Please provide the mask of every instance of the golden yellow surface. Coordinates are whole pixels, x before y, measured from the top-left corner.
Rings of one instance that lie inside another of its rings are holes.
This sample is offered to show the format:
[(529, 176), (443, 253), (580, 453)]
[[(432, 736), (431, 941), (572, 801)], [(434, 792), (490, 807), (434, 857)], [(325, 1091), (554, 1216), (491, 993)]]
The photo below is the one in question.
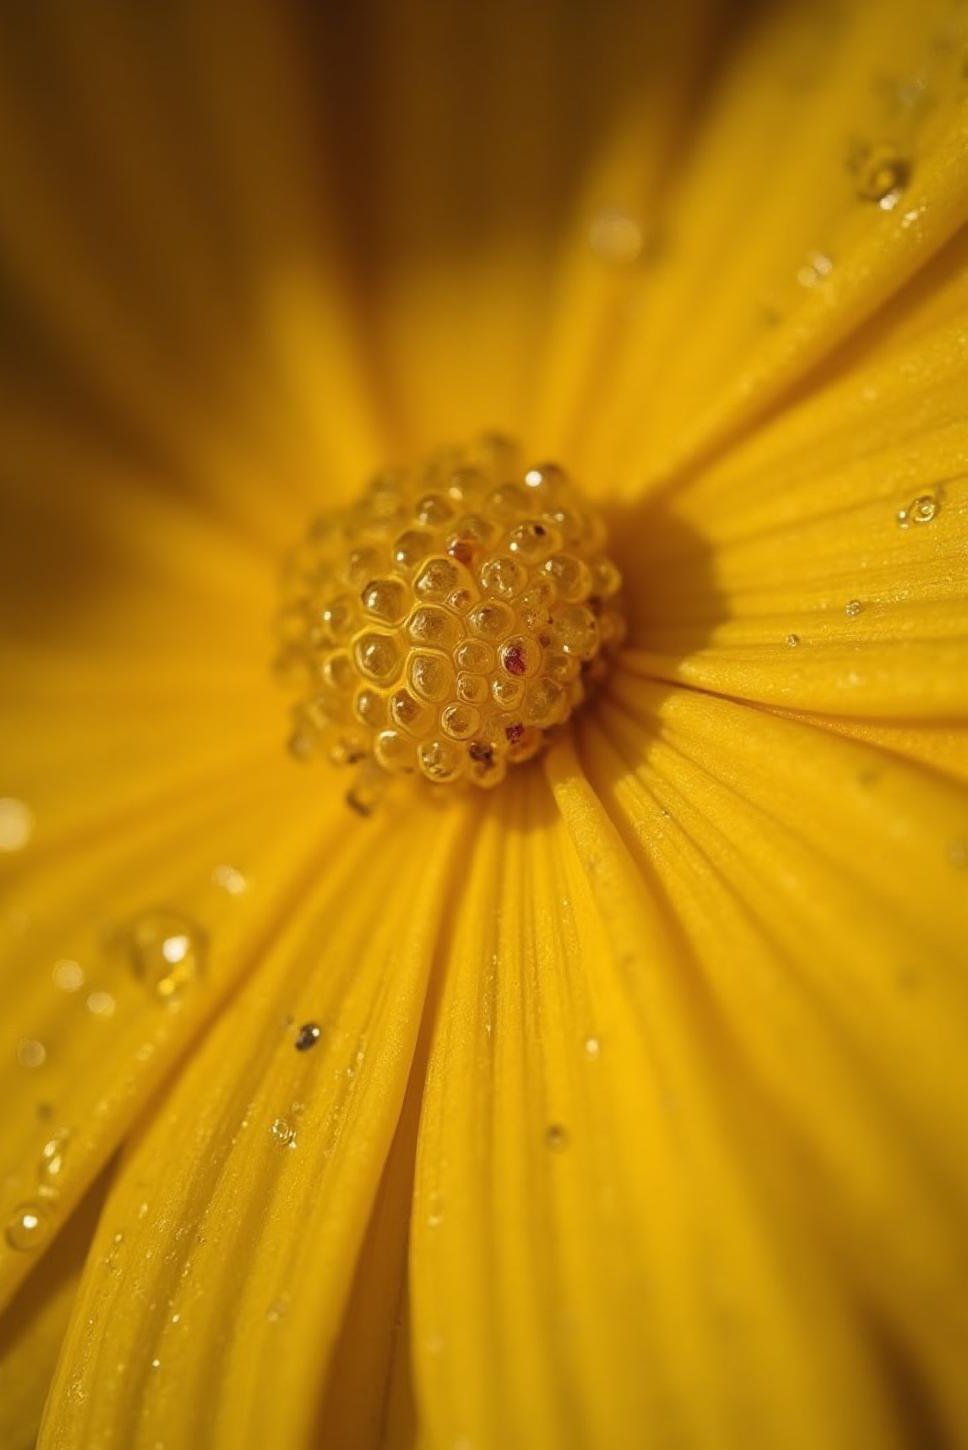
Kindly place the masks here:
[[(0, 18), (0, 616), (3, 690), (0, 694), (0, 1450), (298, 1450), (308, 1445), (436, 1450), (874, 1450), (968, 1443), (968, 1002), (968, 12), (953, 0), (604, 3), (124, 4), (119, 0), (37, 0)], [(546, 751), (489, 792), (390, 792), (366, 820), (346, 809), (344, 773), (289, 758), (285, 709), (270, 668), (281, 562), (317, 514), (351, 507), (367, 477), (491, 428), (520, 438), (528, 459), (560, 459), (604, 521), (624, 583), (628, 636), (603, 685)]]

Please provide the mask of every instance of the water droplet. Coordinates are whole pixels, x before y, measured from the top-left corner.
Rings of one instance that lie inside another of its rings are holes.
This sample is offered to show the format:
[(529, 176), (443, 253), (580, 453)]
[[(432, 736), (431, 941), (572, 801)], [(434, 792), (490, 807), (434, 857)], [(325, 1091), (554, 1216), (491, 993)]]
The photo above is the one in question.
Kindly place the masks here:
[(850, 166), (855, 178), (855, 192), (859, 199), (876, 204), (882, 211), (891, 211), (896, 207), (911, 178), (911, 163), (890, 144), (863, 145), (856, 150), (851, 159)]
[(917, 497), (905, 507), (898, 510), (896, 520), (899, 527), (906, 530), (913, 525), (923, 525), (932, 522), (935, 518), (939, 509), (939, 502), (934, 495), (926, 494)]
[(126, 950), (134, 973), (159, 1000), (171, 1005), (177, 1004), (203, 972), (208, 941), (197, 924), (182, 914), (166, 909), (153, 909), (140, 914), (120, 934), (120, 939)]
[(313, 1022), (307, 1022), (300, 1027), (295, 1039), (296, 1051), (305, 1052), (311, 1049), (318, 1041), (321, 1035), (321, 1029), (319, 1025)]
[(563, 1151), (569, 1146), (570, 1136), (566, 1127), (559, 1123), (552, 1123), (547, 1128), (545, 1134), (545, 1140), (547, 1147), (553, 1151)]
[(248, 888), (248, 880), (241, 871), (231, 865), (222, 863), (214, 868), (211, 879), (214, 884), (229, 895), (236, 896), (243, 894)]
[(439, 1194), (435, 1193), (430, 1196), (428, 1203), (428, 1209), (426, 1223), (429, 1228), (438, 1228), (443, 1221), (443, 1200)]
[(158, 1370), (161, 1366), (161, 1362), (159, 1358), (156, 1357), (151, 1360), (150, 1365), (152, 1370)]
[(85, 974), (78, 962), (67, 959), (62, 959), (56, 962), (52, 970), (52, 977), (55, 985), (64, 992), (71, 993), (78, 991), (84, 984)]
[(801, 642), (800, 636), (794, 633), (791, 633), (786, 636), (785, 643), (788, 648), (795, 648), (799, 646)]
[(270, 1127), (271, 1136), (282, 1145), (294, 1148), (296, 1144), (296, 1135), (294, 1126), (284, 1118), (275, 1118)]
[(43, 1043), (35, 1039), (23, 1038), (17, 1043), (16, 1058), (20, 1066), (30, 1069), (36, 1069), (42, 1067), (47, 1057), (47, 1052)]
[(845, 615), (849, 618), (854, 618), (862, 613), (864, 606), (861, 600), (853, 599), (845, 603), (844, 610)]
[(811, 252), (805, 263), (797, 271), (797, 280), (800, 285), (806, 288), (812, 288), (825, 280), (831, 273), (834, 265), (832, 259), (826, 254), (822, 252)]
[(21, 850), (29, 842), (34, 830), (34, 814), (26, 804), (17, 798), (0, 798), (0, 852), (13, 852)]
[(37, 1172), (38, 1192), (41, 1197), (53, 1198), (59, 1191), (64, 1166), (66, 1149), (70, 1138), (69, 1130), (64, 1129), (52, 1136), (43, 1146)]
[(89, 994), (86, 1000), (87, 1009), (95, 1016), (106, 1018), (110, 1017), (114, 1014), (116, 1007), (116, 1001), (113, 995), (107, 991), (97, 990)]
[(606, 209), (596, 214), (589, 227), (589, 245), (597, 258), (612, 265), (628, 265), (635, 262), (641, 256), (644, 243), (644, 233), (641, 224), (633, 217), (619, 209)]
[(8, 1220), (5, 1229), (5, 1239), (10, 1248), (23, 1252), (33, 1251), (45, 1241), (50, 1228), (50, 1222), (47, 1209), (40, 1202), (26, 1202), (17, 1206)]
[(584, 1047), (585, 1055), (591, 1060), (595, 1060), (600, 1056), (601, 1046), (599, 1038), (591, 1036), (585, 1039)]

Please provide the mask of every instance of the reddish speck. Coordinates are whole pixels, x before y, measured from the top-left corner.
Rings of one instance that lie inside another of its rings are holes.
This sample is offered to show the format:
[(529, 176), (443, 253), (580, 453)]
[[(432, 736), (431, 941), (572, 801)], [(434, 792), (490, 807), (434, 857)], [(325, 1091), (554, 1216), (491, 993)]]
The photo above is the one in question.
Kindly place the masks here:
[(493, 762), (493, 747), (483, 742), (475, 741), (468, 746), (468, 753), (471, 759), (476, 762), (490, 766)]
[(506, 727), (505, 732), (506, 737), (510, 744), (516, 744), (520, 742), (524, 735), (525, 731), (524, 725), (520, 723), (516, 723)]
[(456, 539), (449, 543), (447, 549), (448, 554), (466, 567), (472, 563), (473, 557), (473, 550), (471, 544), (465, 539)]
[(523, 676), (526, 671), (526, 664), (524, 652), (520, 645), (510, 645), (504, 650), (503, 657), (504, 666), (508, 673), (515, 676)]
[(545, 527), (539, 523), (534, 524), (534, 534), (538, 537), (544, 537), (546, 532)]

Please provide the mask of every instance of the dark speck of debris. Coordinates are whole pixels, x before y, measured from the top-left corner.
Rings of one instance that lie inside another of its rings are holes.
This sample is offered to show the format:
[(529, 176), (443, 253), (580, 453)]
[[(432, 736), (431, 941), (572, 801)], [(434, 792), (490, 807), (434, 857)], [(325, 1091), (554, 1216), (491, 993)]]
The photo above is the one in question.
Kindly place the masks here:
[(299, 1029), (295, 1039), (296, 1050), (303, 1052), (310, 1050), (318, 1041), (321, 1035), (321, 1029), (318, 1024), (311, 1022), (302, 1025)]

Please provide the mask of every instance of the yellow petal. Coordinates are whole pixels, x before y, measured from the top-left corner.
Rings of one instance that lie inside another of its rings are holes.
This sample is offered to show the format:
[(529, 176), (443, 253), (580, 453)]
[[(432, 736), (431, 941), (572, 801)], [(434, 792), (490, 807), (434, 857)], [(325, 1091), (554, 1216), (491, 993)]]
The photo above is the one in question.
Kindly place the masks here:
[(104, 0), (79, 7), (56, 0), (5, 29), (0, 148), (8, 183), (0, 200), (0, 239), (30, 323), (30, 348), (49, 361), (40, 371), (47, 391), (81, 397), (118, 434), (139, 436), (229, 514), (252, 517), (265, 507), (267, 477), (277, 497), (289, 491), (308, 505), (321, 492), (316, 479), (355, 475), (374, 461), (379, 435), (354, 341), (357, 334), (328, 213), (314, 204), (324, 161), (311, 139), (318, 128), (297, 32), (280, 11), (248, 2), (225, 14), (174, 7), (162, 26)]
[(783, 1180), (780, 1162), (762, 1157), (762, 1123), (727, 1067), (691, 986), (689, 957), (656, 896), (632, 862), (564, 745), (548, 759), (561, 819), (539, 775), (508, 783), (508, 823), (487, 822), (458, 913), (432, 1051), (420, 1136), (413, 1225), (414, 1348), (421, 1423), (429, 1443), (537, 1446), (699, 1443), (893, 1445), (889, 1390), (836, 1260)]
[[(264, 757), (152, 801), (151, 807), (104, 819), (100, 830), (44, 847), (42, 835), (7, 872), (2, 932), (2, 986), (5, 1005), (0, 1085), (8, 1104), (2, 1146), (3, 1222), (12, 1222), (21, 1206), (43, 1197), (45, 1238), (57, 1231), (85, 1189), (126, 1135), (145, 1104), (251, 965), (254, 949), (273, 932), (309, 873), (315, 873), (324, 843), (346, 832), (345, 808), (336, 794), (307, 798), (305, 783), (291, 762)], [(36, 1261), (36, 1253), (5, 1249), (0, 1260), (0, 1289), (6, 1295)], [(186, 942), (169, 975), (161, 944), (171, 935)], [(58, 1147), (58, 1167), (53, 1180), (45, 1156), (51, 1143)]]
[(909, 1365), (929, 1405), (963, 1435), (968, 1416), (962, 1364), (968, 1338), (962, 1300), (967, 1267), (962, 1226), (968, 1207), (968, 1181), (958, 1148), (966, 1130), (962, 1064), (965, 991), (960, 965), (967, 922), (962, 868), (968, 856), (968, 792), (904, 762), (818, 729), (725, 701), (623, 681), (621, 711), (608, 707), (582, 734), (588, 772), (644, 870), (653, 874), (684, 935), (729, 1046), (733, 1071), (747, 1075), (777, 1124), (771, 1154), (785, 1141), (805, 1201), (844, 1254), (842, 1269), (883, 1322), (884, 1334)]
[(649, 500), (630, 510), (617, 532), (633, 594), (635, 650), (629, 651), (628, 668), (661, 678), (790, 708), (872, 720), (955, 723), (968, 713), (968, 586), (963, 566), (968, 540), (968, 434), (963, 405), (968, 358), (963, 321), (945, 319), (866, 365), (851, 368), (664, 499)]
[[(833, 13), (808, 4), (783, 4), (756, 13), (727, 59), (720, 85), (695, 139), (679, 192), (668, 205), (669, 248), (642, 293), (624, 352), (614, 359), (610, 407), (601, 407), (589, 434), (578, 420), (591, 456), (611, 459), (617, 480), (633, 495), (644, 477), (664, 477), (746, 427), (873, 313), (946, 243), (968, 215), (968, 199), (963, 162), (968, 115), (959, 63), (965, 39), (962, 19), (944, 3), (869, 5), (857, 0)], [(887, 147), (899, 184), (884, 197), (865, 178), (871, 155)]]
[(351, 1446), (355, 1450), (411, 1444), (414, 1420), (407, 1327), (408, 1306), (407, 1257), (417, 1129), (426, 1063), (426, 1015), (415, 1053), (408, 1090), (362, 1248), (338, 1340), (334, 1349), (325, 1392), (317, 1417), (319, 1439), (329, 1444)]
[(801, 714), (793, 717), (868, 743), (934, 768), (943, 773), (968, 782), (968, 724), (943, 724), (937, 725), (901, 722), (876, 722), (823, 715), (812, 716)]
[(49, 1388), (74, 1299), (108, 1185), (106, 1177), (96, 1183), (72, 1217), (68, 1227), (0, 1317), (0, 1442), (6, 1450), (33, 1450)]
[[(323, 857), (317, 879), (290, 912), (284, 931), (140, 1134), (106, 1205), (48, 1406), (41, 1446), (139, 1440), (220, 1446), (301, 1445), (311, 1430), (391, 1141), (401, 1112), (441, 912), (464, 815), (414, 807), (385, 820), (378, 838), (369, 822), (343, 834), (338, 855)], [(295, 1030), (304, 1022), (318, 1022), (322, 1036), (309, 1051), (294, 1050)]]

